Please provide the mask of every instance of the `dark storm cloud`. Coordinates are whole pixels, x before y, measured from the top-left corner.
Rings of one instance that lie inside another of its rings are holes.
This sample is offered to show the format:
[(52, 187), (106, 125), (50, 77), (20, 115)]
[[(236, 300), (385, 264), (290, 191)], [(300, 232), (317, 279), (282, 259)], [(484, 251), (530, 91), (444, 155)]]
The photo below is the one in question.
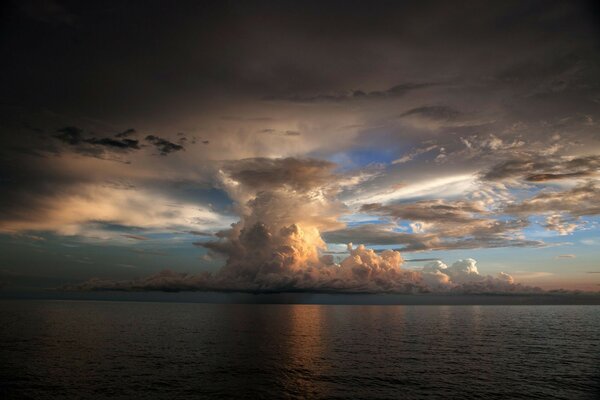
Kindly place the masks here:
[[(537, 74), (547, 63), (537, 61), (541, 56), (559, 58), (570, 52), (585, 66), (593, 55), (585, 51), (597, 32), (588, 4), (584, 2), (511, 1), (491, 4), (467, 2), (450, 5), (444, 2), (342, 2), (284, 2), (263, 1), (250, 4), (240, 1), (217, 3), (181, 2), (174, 8), (161, 1), (145, 4), (110, 1), (101, 4), (46, 1), (33, 1), (29, 18), (22, 18), (22, 11), (6, 20), (7, 41), (3, 41), (5, 53), (13, 55), (4, 64), (11, 79), (4, 79), (6, 96), (17, 102), (40, 103), (40, 99), (51, 99), (56, 109), (94, 116), (101, 108), (104, 115), (122, 116), (125, 109), (129, 115), (146, 116), (160, 110), (162, 115), (187, 107), (193, 110), (208, 105), (218, 96), (236, 100), (245, 96), (307, 102), (345, 102), (349, 100), (389, 98), (417, 92), (437, 82), (463, 82), (463, 77), (488, 84), (491, 76), (501, 83), (517, 83), (540, 76), (554, 77), (565, 73), (575, 61), (561, 61), (547, 74)], [(64, 22), (77, 21), (71, 29), (32, 25), (31, 17)], [(37, 97), (27, 96), (36, 89)]]
[(534, 60), (521, 61), (501, 72), (496, 77), (502, 81), (523, 86), (528, 90), (524, 93), (526, 97), (542, 99), (563, 95), (567, 95), (577, 92), (581, 94), (590, 94), (595, 92), (600, 86), (597, 82), (591, 81), (590, 77), (598, 73), (598, 66), (592, 56), (565, 48), (562, 52), (546, 54)]
[(165, 156), (173, 152), (184, 150), (184, 148), (182, 145), (174, 143), (166, 139), (152, 135), (149, 135), (144, 139), (149, 142), (156, 147), (156, 148), (160, 153), (160, 155)]
[(130, 130), (117, 134), (114, 138), (106, 137), (99, 138), (97, 137), (86, 137), (82, 129), (73, 126), (69, 126), (58, 130), (54, 137), (59, 140), (69, 145), (76, 147), (77, 151), (86, 154), (98, 154), (103, 152), (99, 149), (122, 151), (140, 150), (139, 140), (124, 138), (136, 131)]
[(98, 145), (116, 149), (129, 150), (133, 149), (138, 150), (140, 149), (139, 142), (138, 140), (128, 139), (123, 139), (119, 140), (111, 138), (93, 138), (86, 140), (86, 142), (94, 145)]
[(131, 136), (136, 134), (136, 130), (132, 128), (130, 128), (122, 132), (116, 134), (115, 137), (119, 138), (123, 138)]
[(77, 145), (83, 143), (84, 139), (83, 130), (79, 128), (71, 126), (69, 126), (58, 130), (55, 136), (58, 139), (68, 144), (73, 145)]

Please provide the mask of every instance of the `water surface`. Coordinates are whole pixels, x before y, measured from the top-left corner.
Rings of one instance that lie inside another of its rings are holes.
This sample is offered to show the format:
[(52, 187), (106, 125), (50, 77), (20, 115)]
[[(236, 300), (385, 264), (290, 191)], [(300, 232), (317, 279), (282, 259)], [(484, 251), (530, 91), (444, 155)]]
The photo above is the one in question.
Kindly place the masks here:
[(421, 306), (253, 305), (174, 303), (6, 300), (0, 302), (0, 358), (0, 394), (2, 398), (221, 398), (336, 398), (418, 399), (479, 398), (598, 399), (600, 370), (600, 306)]

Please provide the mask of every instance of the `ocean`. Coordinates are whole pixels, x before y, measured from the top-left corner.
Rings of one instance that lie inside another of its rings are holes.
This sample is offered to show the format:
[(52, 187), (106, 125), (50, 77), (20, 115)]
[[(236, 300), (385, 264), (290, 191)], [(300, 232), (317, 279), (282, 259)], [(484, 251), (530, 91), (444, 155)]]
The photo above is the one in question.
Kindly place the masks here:
[(293, 399), (316, 398), (341, 399), (600, 399), (600, 306), (564, 305), (541, 306), (327, 305), (215, 304), (115, 301), (1, 300), (0, 305), (0, 399), (86, 398), (133, 398), (146, 399), (204, 398)]

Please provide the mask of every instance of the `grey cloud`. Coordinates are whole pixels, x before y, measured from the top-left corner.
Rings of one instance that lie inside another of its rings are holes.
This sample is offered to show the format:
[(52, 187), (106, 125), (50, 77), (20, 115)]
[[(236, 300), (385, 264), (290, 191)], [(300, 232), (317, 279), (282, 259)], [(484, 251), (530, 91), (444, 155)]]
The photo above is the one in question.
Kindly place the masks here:
[(85, 141), (91, 144), (114, 148), (118, 149), (127, 150), (133, 149), (138, 150), (140, 149), (139, 142), (138, 140), (128, 139), (123, 139), (119, 140), (110, 138), (92, 138)]
[(127, 129), (126, 130), (116, 134), (115, 137), (119, 138), (123, 138), (135, 135), (137, 133), (135, 129), (131, 128)]
[(160, 155), (165, 156), (173, 152), (184, 150), (184, 148), (182, 145), (174, 143), (166, 139), (153, 135), (149, 135), (144, 139), (156, 147), (160, 154)]
[(600, 86), (591, 79), (598, 72), (598, 67), (590, 57), (574, 51), (569, 51), (562, 54), (546, 54), (536, 59), (530, 59), (525, 62), (520, 62), (497, 74), (500, 80), (506, 81), (527, 86), (526, 97), (544, 98), (576, 92), (581, 93), (586, 92), (591, 93)]
[(58, 130), (55, 136), (58, 139), (68, 144), (73, 145), (77, 145), (84, 142), (83, 130), (79, 128), (71, 126), (69, 126)]
[(75, 149), (76, 152), (87, 155), (97, 156), (101, 156), (107, 151), (121, 151), (126, 152), (140, 149), (139, 140), (126, 138), (130, 133), (123, 135), (127, 131), (117, 134), (114, 138), (106, 137), (89, 137), (84, 133), (83, 129), (72, 126), (68, 126), (58, 130), (54, 137), (59, 140)]
[(364, 224), (359, 226), (326, 232), (323, 237), (330, 243), (346, 243), (350, 241), (372, 245), (401, 246), (397, 250), (405, 252), (414, 252), (438, 250), (467, 249), (513, 247), (538, 247), (545, 246), (544, 242), (524, 239), (510, 235), (512, 229), (506, 228), (502, 225), (495, 226), (489, 231), (481, 230), (475, 234), (462, 236), (443, 236), (438, 233), (410, 233), (393, 231), (384, 225), (376, 224)]
[(223, 168), (231, 178), (256, 191), (270, 188), (287, 186), (299, 190), (307, 190), (314, 187), (323, 186), (331, 182), (332, 176), (332, 171), (336, 164), (327, 161), (314, 159), (282, 158), (280, 159), (254, 158), (224, 163)]
[(563, 254), (556, 256), (556, 258), (561, 259), (571, 259), (576, 258), (576, 255), (574, 254)]
[[(402, 220), (410, 221), (413, 233), (401, 233), (387, 230), (384, 235), (388, 240), (397, 242), (387, 244), (407, 244), (406, 250), (491, 247), (504, 247), (532, 245), (539, 246), (540, 242), (522, 240), (514, 236), (530, 223), (525, 219), (519, 219), (503, 221), (493, 218), (493, 214), (485, 208), (483, 202), (475, 201), (460, 201), (448, 202), (440, 200), (427, 200), (412, 203), (385, 205), (379, 204), (366, 204), (361, 207), (361, 212), (379, 215), (395, 221)], [(372, 230), (381, 231), (382, 226), (372, 225), (366, 225)], [(378, 235), (370, 236), (370, 239), (381, 238), (382, 232), (378, 232)]]
[(301, 132), (291, 130), (287, 130), (283, 131), (271, 128), (267, 128), (259, 131), (259, 133), (264, 133), (277, 135), (288, 136), (301, 136)]
[(274, 118), (268, 117), (251, 117), (231, 116), (221, 116), (220, 119), (223, 120), (227, 121), (244, 122), (271, 122), (275, 120)]
[(331, 93), (327, 94), (323, 93), (310, 95), (303, 95), (295, 94), (283, 96), (273, 96), (265, 97), (265, 100), (278, 100), (302, 103), (329, 102), (343, 102), (353, 100), (362, 100), (383, 99), (393, 97), (402, 96), (412, 91), (438, 85), (437, 83), (403, 83), (394, 86), (386, 90), (380, 91), (374, 91), (352, 90), (345, 92)]
[(503, 211), (508, 214), (527, 215), (532, 214), (555, 213), (567, 213), (573, 217), (577, 217), (595, 215), (600, 215), (600, 189), (596, 182), (589, 182), (565, 191), (543, 191), (530, 198), (518, 203), (510, 204), (505, 207)]
[(543, 190), (531, 197), (520, 202), (516, 202), (505, 205), (502, 210), (506, 214), (523, 216), (538, 215), (546, 215), (545, 228), (556, 232), (560, 235), (569, 235), (587, 222), (579, 220), (581, 217), (600, 215), (600, 189), (595, 181), (590, 181), (568, 190), (560, 191), (555, 191)]
[(541, 182), (551, 180), (556, 180), (585, 177), (596, 174), (600, 171), (600, 156), (594, 155), (583, 157), (561, 158), (538, 155), (534, 158), (530, 157), (508, 160), (495, 165), (488, 170), (482, 175), (482, 179), (493, 181), (500, 181), (508, 179), (523, 179), (533, 182)]
[(210, 232), (201, 231), (193, 230), (191, 231), (186, 232), (188, 233), (197, 236), (203, 236), (210, 237), (214, 236), (214, 234)]
[(488, 213), (481, 202), (465, 201), (446, 202), (442, 200), (425, 200), (413, 203), (389, 205), (384, 205), (376, 203), (362, 205), (360, 211), (367, 213), (373, 213), (388, 216), (398, 219), (428, 221), (445, 221), (453, 223), (462, 223), (471, 221), (473, 213), (483, 214)]
[(547, 174), (549, 173), (531, 175), (526, 177), (526, 180), (532, 182), (542, 182), (556, 180), (575, 178), (587, 177), (593, 174), (588, 171), (579, 171), (579, 172), (556, 174)]
[(413, 108), (401, 114), (402, 117), (412, 116), (414, 115), (435, 120), (440, 120), (445, 121), (454, 119), (461, 115), (461, 113), (451, 107), (445, 106), (423, 106), (421, 107)]
[(146, 237), (147, 236), (128, 234), (122, 234), (123, 237), (135, 240), (142, 241), (150, 240), (150, 238)]

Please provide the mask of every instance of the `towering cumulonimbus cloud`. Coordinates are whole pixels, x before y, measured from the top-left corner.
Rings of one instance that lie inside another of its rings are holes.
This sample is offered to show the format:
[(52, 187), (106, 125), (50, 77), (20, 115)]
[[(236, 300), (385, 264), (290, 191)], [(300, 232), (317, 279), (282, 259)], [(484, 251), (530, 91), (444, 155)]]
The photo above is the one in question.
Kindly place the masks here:
[(348, 257), (337, 261), (332, 254), (326, 254), (327, 247), (320, 233), (342, 228), (339, 218), (346, 210), (344, 204), (336, 199), (345, 182), (333, 173), (335, 164), (323, 160), (287, 158), (278, 159), (256, 158), (223, 163), (217, 174), (220, 185), (234, 201), (240, 220), (228, 229), (217, 233), (218, 240), (199, 244), (211, 252), (226, 257), (226, 264), (215, 273), (185, 274), (167, 271), (139, 280), (122, 282), (90, 281), (79, 287), (85, 289), (136, 290), (207, 290), (263, 292), (299, 291), (361, 293), (467, 292), (472, 293), (507, 292), (525, 292), (533, 289), (515, 284), (509, 275), (502, 273), (495, 277), (480, 274), (473, 259), (460, 260), (448, 267), (440, 261), (429, 263), (421, 270), (402, 268), (404, 261), (399, 251), (387, 250), (379, 253), (362, 245), (347, 244)]
[(205, 248), (227, 256), (226, 265), (215, 275), (213, 283), (216, 287), (237, 290), (290, 290), (405, 291), (420, 290), (421, 281), (418, 273), (401, 270), (403, 259), (398, 251), (389, 251), (378, 254), (359, 245), (356, 249), (349, 245), (350, 256), (338, 264), (331, 255), (322, 255), (327, 246), (321, 237), (321, 231), (336, 229), (342, 226), (338, 219), (345, 206), (334, 198), (340, 188), (333, 173), (334, 164), (321, 160), (288, 158), (282, 159), (268, 159), (260, 158), (228, 163), (219, 171), (222, 186), (235, 201), (241, 220), (226, 231), (219, 232), (220, 241), (205, 243)]

